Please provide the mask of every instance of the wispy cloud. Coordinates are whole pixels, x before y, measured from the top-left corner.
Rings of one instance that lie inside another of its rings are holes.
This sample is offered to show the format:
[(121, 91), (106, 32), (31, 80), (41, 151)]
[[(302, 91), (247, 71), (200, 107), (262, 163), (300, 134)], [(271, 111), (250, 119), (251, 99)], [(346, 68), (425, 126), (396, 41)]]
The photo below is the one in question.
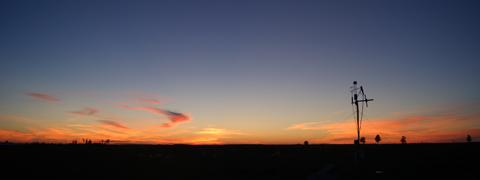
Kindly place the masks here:
[(187, 122), (191, 120), (191, 117), (187, 114), (178, 113), (170, 111), (165, 111), (166, 115), (169, 116), (172, 123), (176, 123)]
[(29, 96), (39, 98), (46, 100), (53, 101), (58, 101), (62, 100), (55, 97), (49, 95), (36, 93), (28, 93), (30, 94), (26, 94)]
[(158, 103), (158, 104), (162, 103), (162, 101), (156, 100), (150, 98), (146, 99), (141, 98), (137, 98), (138, 101), (146, 102), (153, 103)]
[(203, 134), (207, 134), (220, 135), (233, 135), (231, 134), (240, 135), (245, 135), (247, 134), (241, 133), (239, 132), (234, 130), (230, 130), (215, 128), (204, 128), (204, 130), (197, 133)]
[[(171, 102), (171, 98), (164, 96), (165, 95), (155, 94), (146, 93), (135, 91), (124, 91), (123, 93), (135, 95), (139, 96), (141, 97), (137, 97), (136, 100), (138, 102), (149, 103), (158, 104)], [(158, 99), (163, 99), (161, 100)]]
[(95, 115), (95, 114), (99, 112), (99, 109), (92, 108), (88, 107), (85, 107), (83, 110), (79, 111), (68, 111), (69, 113), (81, 115), (80, 117), (84, 115), (89, 116), (96, 117), (104, 119), (116, 120), (116, 118), (106, 117)]
[(167, 114), (162, 110), (157, 108), (143, 107), (138, 107), (122, 106), (117, 106), (122, 108), (133, 109), (144, 110), (148, 111), (152, 113), (161, 114)]
[(83, 110), (79, 111), (69, 111), (70, 113), (82, 115), (92, 115), (98, 112), (100, 110), (93, 108), (85, 107)]
[(0, 119), (3, 120), (5, 120), (3, 121), (10, 119), (26, 120), (28, 120), (28, 118), (21, 117), (11, 116), (10, 116), (4, 116)]
[(116, 122), (108, 120), (96, 120), (99, 122), (105, 125), (110, 126), (111, 126), (124, 129), (131, 129), (129, 128), (128, 128)]
[(285, 130), (291, 130), (295, 129), (306, 130), (320, 130), (328, 128), (328, 126), (325, 126), (325, 122), (307, 122), (309, 123), (305, 123), (295, 124), (289, 127), (282, 129)]
[(92, 127), (92, 126), (80, 124), (72, 124), (67, 126), (74, 127), (83, 127), (88, 128)]
[(8, 140), (10, 142), (28, 142), (32, 140), (35, 136), (29, 133), (25, 133), (16, 131), (1, 129), (0, 130), (0, 139), (4, 140)]
[(118, 107), (130, 109), (134, 109), (143, 110), (153, 113), (157, 114), (161, 114), (166, 115), (169, 119), (170, 123), (167, 123), (156, 127), (173, 127), (174, 124), (183, 123), (184, 123), (188, 122), (192, 120), (192, 117), (188, 115), (190, 114), (184, 113), (179, 113), (171, 111), (158, 109), (159, 108), (143, 107), (138, 107), (122, 106), (118, 106)]

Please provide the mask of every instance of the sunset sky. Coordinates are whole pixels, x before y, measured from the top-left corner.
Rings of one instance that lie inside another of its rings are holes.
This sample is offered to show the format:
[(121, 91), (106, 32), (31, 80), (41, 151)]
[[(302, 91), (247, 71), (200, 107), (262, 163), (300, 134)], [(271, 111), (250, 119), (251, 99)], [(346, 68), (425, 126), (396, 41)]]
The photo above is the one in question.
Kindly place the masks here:
[(357, 138), (352, 108), (350, 88), (354, 80), (363, 87), (368, 98), (374, 99), (364, 111), (364, 119), (361, 133), (368, 143), (375, 143), (374, 138), (378, 133), (382, 138), (381, 143), (400, 143), (401, 136), (407, 136), (407, 143), (422, 142), (465, 142), (469, 133), (474, 141), (480, 141), (480, 1), (312, 1), (250, 0), (234, 1), (185, 0), (165, 1), (21, 1), (6, 0), (0, 3), (0, 142), (29, 143), (33, 142), (62, 143), (88, 138), (96, 142), (109, 139), (111, 144), (133, 143), (138, 144), (295, 144), (307, 141), (311, 143), (350, 144)]

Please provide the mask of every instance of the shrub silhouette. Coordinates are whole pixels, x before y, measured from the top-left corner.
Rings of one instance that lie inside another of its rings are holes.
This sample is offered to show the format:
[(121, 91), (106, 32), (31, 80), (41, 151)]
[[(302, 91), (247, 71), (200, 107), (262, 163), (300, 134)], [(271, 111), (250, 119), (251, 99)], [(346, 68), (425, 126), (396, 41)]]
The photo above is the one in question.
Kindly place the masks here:
[(407, 142), (406, 141), (406, 137), (404, 136), (403, 135), (401, 140), (400, 140), (402, 144), (406, 144)]
[(360, 140), (361, 143), (364, 144), (365, 144), (366, 140), (365, 136), (364, 138), (363, 136)]
[(377, 135), (375, 138), (375, 140), (378, 144), (381, 140), (381, 139), (380, 135)]
[(469, 142), (469, 144), (472, 140), (470, 135), (468, 135), (467, 138), (467, 142)]
[(308, 145), (308, 141), (306, 141), (305, 140), (304, 145)]
[[(92, 141), (88, 139), (86, 139), (84, 140), (85, 144), (92, 144)], [(82, 138), (82, 140), (83, 140), (83, 139)]]

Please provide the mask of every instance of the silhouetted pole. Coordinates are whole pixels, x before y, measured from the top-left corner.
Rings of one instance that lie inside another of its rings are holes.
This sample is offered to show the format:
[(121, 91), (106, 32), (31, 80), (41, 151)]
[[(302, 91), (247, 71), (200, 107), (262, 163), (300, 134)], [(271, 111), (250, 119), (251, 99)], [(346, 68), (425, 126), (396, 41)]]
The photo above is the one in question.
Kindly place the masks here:
[(353, 82), (354, 86), (353, 84), (354, 98), (354, 104), (356, 105), (356, 109), (357, 125), (356, 129), (357, 127), (357, 142), (359, 142), (360, 138), (359, 116), (358, 98), (357, 91), (357, 82), (355, 81)]
[[(356, 112), (357, 138), (356, 144), (357, 148), (357, 161), (360, 162), (360, 122), (359, 103), (360, 102), (365, 102), (367, 107), (368, 107), (368, 101), (373, 101), (373, 99), (367, 99), (365, 94), (364, 93), (363, 88), (364, 87), (360, 86), (360, 90), (357, 94), (358, 87), (357, 89), (357, 83), (355, 80), (353, 83), (353, 87), (352, 91), (353, 95), (352, 100), (352, 104), (355, 104), (356, 108)], [(362, 100), (358, 100), (358, 96), (361, 95), (363, 96)], [(359, 162), (359, 166), (360, 168), (360, 164)], [(363, 112), (363, 107), (362, 110)]]

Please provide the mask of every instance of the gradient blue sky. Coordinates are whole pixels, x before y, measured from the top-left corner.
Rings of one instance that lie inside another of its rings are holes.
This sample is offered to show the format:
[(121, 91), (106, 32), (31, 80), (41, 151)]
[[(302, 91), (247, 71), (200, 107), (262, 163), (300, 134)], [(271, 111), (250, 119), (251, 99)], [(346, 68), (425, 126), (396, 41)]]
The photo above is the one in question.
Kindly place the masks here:
[[(0, 141), (30, 142), (34, 141), (63, 142), (84, 138), (98, 140), (107, 138), (119, 142), (142, 143), (191, 143), (195, 144), (250, 143), (283, 144), (300, 143), (306, 140), (316, 143), (349, 143), (356, 138), (353, 117), (332, 131), (335, 126), (351, 114), (350, 87), (354, 80), (364, 87), (369, 98), (374, 98), (365, 114), (377, 128), (364, 129), (365, 137), (372, 142), (375, 135), (380, 133), (397, 144), (402, 136), (407, 136), (409, 142), (432, 142), (463, 141), (469, 133), (475, 140), (480, 139), (480, 70), (480, 1), (195, 1), (181, 1), (0, 1), (0, 130)], [(185, 116), (186, 120), (176, 124), (168, 110)], [(403, 120), (407, 125), (394, 129), (392, 124)], [(139, 107), (162, 109), (159, 114)], [(90, 108), (96, 111), (84, 116), (71, 112), (88, 113)], [(56, 100), (40, 97), (32, 94), (48, 95)], [(169, 128), (156, 126), (170, 123), (175, 125)], [(164, 103), (146, 103), (149, 98)], [(127, 136), (118, 131), (132, 131)]]

